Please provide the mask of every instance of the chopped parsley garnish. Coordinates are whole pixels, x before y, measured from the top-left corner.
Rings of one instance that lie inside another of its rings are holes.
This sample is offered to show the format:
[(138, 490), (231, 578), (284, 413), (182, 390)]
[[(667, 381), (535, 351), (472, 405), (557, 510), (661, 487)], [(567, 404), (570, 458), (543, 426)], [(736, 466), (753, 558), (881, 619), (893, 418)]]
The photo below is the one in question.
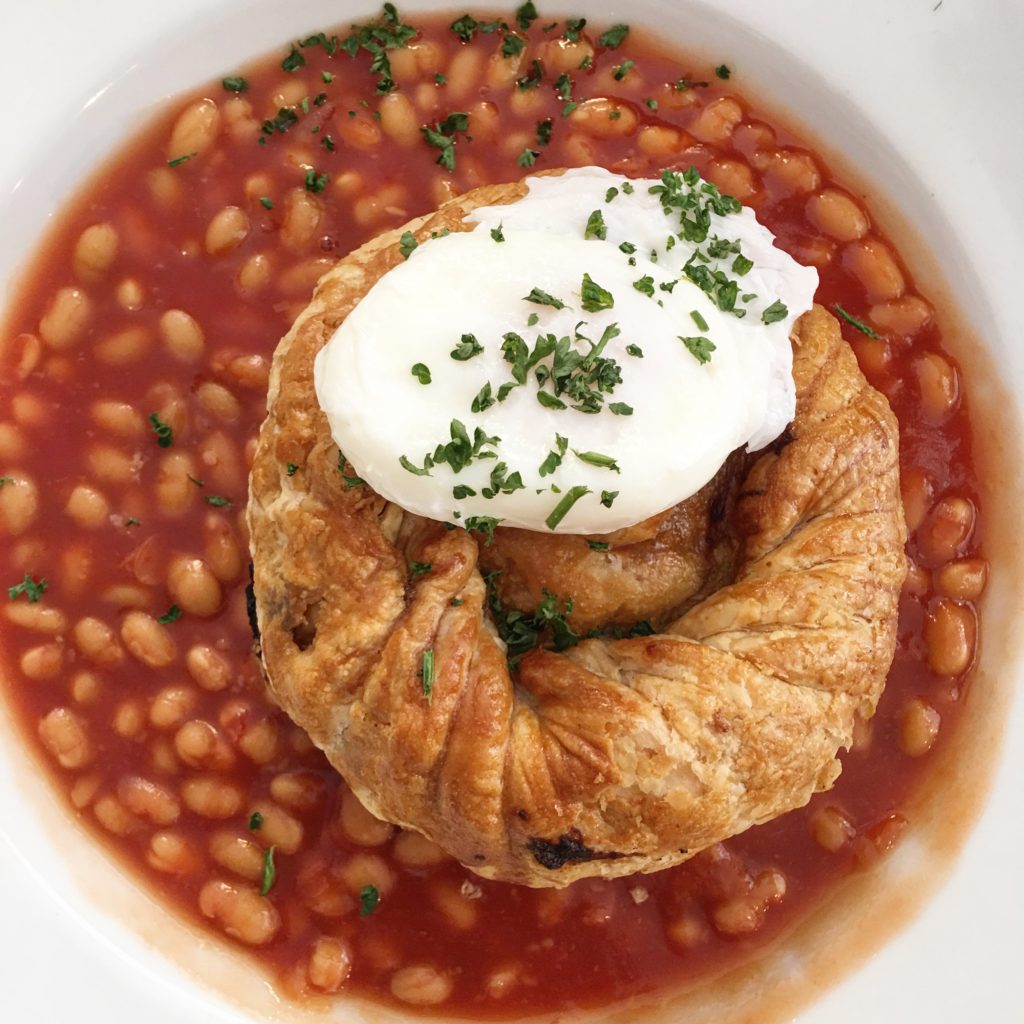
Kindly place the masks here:
[(625, 241), (620, 244), (619, 247), (620, 251), (628, 255), (632, 255), (637, 251), (637, 247), (635, 244)]
[(837, 303), (833, 307), (840, 317), (852, 326), (867, 336), (873, 339), (880, 340), (882, 337), (869, 326), (851, 315)]
[(162, 448), (170, 448), (173, 444), (173, 431), (170, 425), (160, 420), (157, 412), (152, 412), (149, 417), (149, 421), (155, 434), (156, 434), (158, 446)]
[(538, 142), (539, 145), (545, 146), (549, 144), (551, 140), (553, 128), (553, 120), (549, 118), (537, 123), (536, 129)]
[(449, 603), (452, 607), (458, 607), (462, 606), (464, 602), (463, 599), (456, 597), (452, 597)]
[(535, 394), (538, 403), (545, 407), (560, 410), (568, 408), (565, 403), (550, 393), (545, 391), (539, 390)]
[(258, 831), (262, 826), (264, 822), (264, 816), (258, 811), (254, 811), (250, 816), (248, 824), (249, 831)]
[(498, 462), (491, 471), (489, 486), (482, 488), (481, 495), (487, 499), (491, 499), (500, 493), (505, 494), (511, 494), (518, 490), (525, 489), (520, 473), (516, 472), (509, 474), (507, 465), (503, 462)]
[(655, 111), (658, 109), (658, 101), (653, 98), (645, 98), (644, 103), (650, 110)]
[(691, 337), (679, 337), (688, 350), (700, 364), (707, 364), (711, 358), (711, 353), (715, 352), (716, 346), (706, 336), (693, 336)]
[(583, 453), (573, 448), (573, 453), (580, 461), (599, 468), (605, 468), (617, 473), (621, 471), (614, 458), (602, 453), (588, 451)]
[(513, 667), (526, 652), (540, 645), (545, 635), (549, 633), (554, 649), (560, 651), (575, 646), (581, 639), (569, 623), (567, 617), (573, 610), (572, 598), (562, 600), (545, 589), (543, 600), (532, 613), (505, 606), (500, 599), (497, 590), (497, 581), (502, 573), (495, 571), (485, 575), (489, 608), (499, 636), (506, 645), (509, 664)]
[(495, 399), (492, 393), (492, 385), (486, 381), (471, 402), (471, 411), (475, 413), (483, 412), (488, 408), (495, 404)]
[(415, 579), (419, 576), (429, 573), (432, 569), (432, 563), (428, 563), (413, 561), (408, 566), (411, 577)]
[(419, 244), (411, 231), (405, 231), (400, 238), (399, 247), (400, 254), (407, 260), (412, 252), (417, 248)]
[(588, 312), (596, 312), (614, 307), (614, 299), (610, 292), (592, 280), (589, 273), (584, 273), (581, 285), (581, 303), (584, 310)]
[(222, 85), (225, 90), (230, 92), (239, 93), (246, 91), (250, 87), (247, 79), (241, 76), (230, 76), (222, 79)]
[(287, 72), (293, 73), (306, 64), (306, 60), (299, 50), (294, 45), (292, 49), (289, 53), (281, 62), (281, 69)]
[(376, 94), (385, 94), (394, 90), (395, 86), (387, 51), (406, 47), (408, 43), (418, 32), (415, 28), (401, 23), (394, 3), (384, 3), (382, 16), (378, 21), (362, 26), (354, 27), (353, 31), (342, 43), (334, 39), (329, 41), (322, 35), (312, 37), (301, 45), (323, 45), (330, 55), (339, 47), (354, 58), (361, 49), (371, 55), (370, 71), (378, 77)]
[(435, 667), (434, 652), (432, 648), (426, 648), (422, 654), (421, 668), (420, 672), (422, 693), (429, 702), (432, 697), (432, 692), (435, 676)]
[(620, 65), (616, 66), (613, 70), (613, 77), (618, 81), (622, 81), (635, 66), (635, 61), (628, 59)]
[(709, 329), (709, 326), (706, 320), (699, 311), (693, 309), (690, 313), (691, 318), (699, 330), (706, 333)]
[(188, 161), (199, 154), (193, 152), (176, 157), (167, 161), (167, 167), (174, 168)]
[(566, 20), (566, 26), (564, 34), (564, 38), (570, 42), (577, 42), (587, 22), (587, 18), (570, 18)]
[(637, 358), (643, 358), (643, 351), (638, 345), (630, 343), (626, 347), (627, 354)]
[(692, 88), (707, 88), (710, 83), (706, 81), (698, 81), (688, 79), (684, 76), (679, 78), (674, 84), (674, 89), (678, 92), (684, 92)]
[(629, 416), (633, 414), (633, 408), (627, 404), (622, 402), (618, 402), (614, 403), (610, 403), (608, 407), (609, 409), (614, 415)]
[(597, 551), (605, 551), (609, 550), (610, 546), (609, 542), (605, 542), (589, 540), (587, 542), (589, 549)]
[(13, 485), (15, 482), (14, 478), (9, 476), (0, 476), (0, 490), (5, 486), (3, 485), (9, 484)]
[(576, 485), (568, 489), (544, 521), (550, 530), (555, 530), (575, 504), (586, 495), (590, 493), (590, 489), (582, 485)]
[(604, 220), (602, 211), (598, 208), (589, 215), (585, 230), (584, 237), (587, 241), (594, 238), (601, 240), (607, 239), (607, 227)]
[(194, 477), (190, 474), (186, 474), (187, 477), (192, 484), (200, 488), (205, 487), (205, 482), (202, 480)]
[(176, 604), (172, 604), (164, 614), (157, 618), (158, 623), (165, 625), (173, 623), (179, 620), (182, 616), (182, 610)]
[(451, 442), (438, 444), (433, 452), (424, 456), (422, 467), (418, 467), (405, 456), (400, 456), (400, 464), (409, 472), (419, 476), (429, 476), (432, 468), (436, 465), (447, 463), (454, 473), (458, 473), (467, 466), (476, 458), (497, 458), (495, 451), (484, 451), (483, 448), (494, 448), (501, 440), (496, 436), (489, 436), (479, 427), (475, 427), (473, 439), (470, 440), (466, 427), (459, 419), (452, 419), (450, 426)]
[(617, 49), (625, 40), (629, 33), (629, 26), (624, 24), (616, 24), (609, 29), (600, 36), (598, 42), (601, 47), (609, 49)]
[(269, 210), (273, 209), (274, 204), (271, 198), (266, 196), (261, 196), (259, 200), (260, 204), (266, 209)]
[(424, 363), (415, 363), (411, 368), (411, 374), (418, 380), (421, 385), (429, 385), (432, 379), (430, 370)]
[(526, 31), (539, 16), (535, 6), (532, 0), (527, 0), (527, 2), (518, 7), (515, 12), (516, 23), (521, 30)]
[(323, 173), (318, 175), (315, 168), (308, 168), (305, 175), (304, 181), (306, 191), (313, 193), (319, 193), (323, 192), (330, 180), (329, 174)]
[(780, 300), (776, 300), (762, 312), (762, 323), (766, 325), (784, 320), (788, 315), (788, 308)]
[(459, 484), (453, 487), (453, 497), (457, 500), (461, 500), (467, 497), (475, 496), (477, 493), (474, 489), (466, 485)]
[(205, 502), (208, 504), (215, 507), (232, 507), (232, 501), (226, 497), (216, 495), (206, 496)]
[(539, 59), (534, 59), (531, 63), (529, 72), (516, 80), (517, 87), (522, 91), (527, 91), (537, 87), (543, 79), (543, 65)]
[(286, 132), (300, 119), (293, 109), (289, 108), (279, 108), (278, 114), (274, 118), (265, 120), (262, 124), (261, 129), (262, 133), (267, 136), (272, 135), (276, 132), (282, 134)]
[(521, 36), (510, 33), (504, 36), (501, 48), (501, 52), (502, 56), (507, 58), (516, 56), (522, 52), (526, 44)]
[(334, 152), (336, 148), (333, 138), (329, 135), (325, 135), (321, 140), (321, 144), (328, 152)]
[(479, 27), (479, 22), (469, 14), (466, 14), (452, 22), (449, 29), (458, 36), (463, 42), (470, 42), (474, 36)]
[(546, 292), (536, 287), (534, 287), (528, 295), (523, 297), (525, 301), (542, 305), (550, 306), (559, 310), (565, 308), (565, 303)]
[(633, 287), (638, 291), (650, 297), (654, 297), (654, 278), (649, 275), (645, 275), (638, 280), (633, 282)]
[(16, 600), (22, 595), (26, 596), (29, 603), (37, 603), (48, 588), (48, 583), (45, 577), (36, 582), (29, 573), (26, 573), (22, 582), (8, 588), (8, 594), (9, 600)]
[(300, 467), (296, 464), (290, 462), (286, 464), (286, 468), (287, 476), (292, 478), (297, 472)]
[(490, 230), (490, 237), (497, 243), (502, 243), (505, 241), (505, 237), (503, 233), (503, 223), (499, 223), (499, 226)]
[(715, 73), (718, 78), (724, 80), (728, 80), (731, 75), (731, 70), (727, 65), (721, 64), (715, 68)]
[(129, 517), (125, 522), (125, 527), (133, 527), (141, 525), (141, 521), (133, 517)]
[(261, 896), (265, 896), (270, 892), (274, 885), (276, 880), (276, 870), (274, 858), (277, 847), (274, 844), (264, 851), (263, 857), (261, 886), (259, 892)]
[(610, 509), (612, 506), (619, 493), (618, 491), (601, 491), (600, 504), (604, 507)]
[(347, 461), (343, 453), (339, 448), (337, 468), (347, 491), (362, 485), (366, 482), (356, 475), (346, 475), (345, 468)]
[(502, 520), (496, 517), (482, 516), (472, 516), (466, 518), (464, 525), (466, 530), (483, 534), (485, 538), (485, 545), (490, 545), (493, 540), (495, 530)]
[(556, 433), (556, 441), (555, 450), (551, 451), (539, 467), (539, 475), (542, 477), (553, 474), (561, 463), (568, 447), (568, 439)]
[(409, 472), (418, 476), (431, 476), (429, 471), (432, 467), (433, 463), (429, 456), (422, 467), (418, 467), (409, 460), (404, 454), (399, 457), (400, 465)]
[(460, 341), (450, 353), (450, 357), (454, 360), (459, 361), (466, 361), (480, 354), (485, 350), (474, 334), (463, 334)]
[(526, 147), (517, 159), (517, 165), (523, 168), (528, 168), (533, 166), (540, 154), (538, 151)]
[(457, 133), (465, 133), (468, 127), (468, 114), (464, 112), (453, 112), (433, 127), (423, 126), (421, 130), (427, 143), (440, 151), (436, 163), (450, 171), (455, 169), (455, 137)]
[(754, 266), (754, 262), (740, 253), (735, 258), (731, 267), (732, 271), (739, 276), (745, 276)]
[(327, 71), (322, 71), (321, 76), (322, 81), (327, 84), (331, 84), (334, 80), (334, 76), (331, 72)]

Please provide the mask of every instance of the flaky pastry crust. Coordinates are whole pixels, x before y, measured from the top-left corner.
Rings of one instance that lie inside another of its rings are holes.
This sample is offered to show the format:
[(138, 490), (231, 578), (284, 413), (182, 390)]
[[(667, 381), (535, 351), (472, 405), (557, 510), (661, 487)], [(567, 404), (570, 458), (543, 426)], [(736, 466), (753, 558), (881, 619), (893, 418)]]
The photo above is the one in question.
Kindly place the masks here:
[[(281, 706), (310, 735), (373, 814), (426, 835), (480, 875), (535, 886), (562, 886), (587, 875), (613, 876), (664, 869), (719, 841), (801, 805), (840, 774), (837, 750), (850, 744), (855, 716), (873, 714), (894, 652), (898, 596), (905, 574), (905, 529), (899, 494), (896, 422), (884, 397), (867, 384), (833, 317), (818, 306), (800, 319), (793, 336), (797, 415), (784, 437), (757, 459), (737, 490), (731, 522), (737, 556), (733, 580), (650, 636), (621, 640), (591, 639), (561, 653), (535, 648), (512, 675), (487, 610), (478, 536), (406, 513), (363, 486), (348, 487), (338, 467), (338, 450), (313, 390), (313, 357), (375, 281), (402, 260), (397, 241), (409, 229), (423, 243), (435, 232), (465, 230), (464, 215), (475, 207), (515, 201), (526, 187), (513, 184), (480, 188), (360, 248), (329, 272), (275, 354), (265, 421), (252, 471), (249, 510), (256, 610), (266, 677)], [(434, 651), (435, 680), (428, 700), (420, 676), (424, 649)], [(432, 572), (411, 579), (409, 562), (430, 562)]]

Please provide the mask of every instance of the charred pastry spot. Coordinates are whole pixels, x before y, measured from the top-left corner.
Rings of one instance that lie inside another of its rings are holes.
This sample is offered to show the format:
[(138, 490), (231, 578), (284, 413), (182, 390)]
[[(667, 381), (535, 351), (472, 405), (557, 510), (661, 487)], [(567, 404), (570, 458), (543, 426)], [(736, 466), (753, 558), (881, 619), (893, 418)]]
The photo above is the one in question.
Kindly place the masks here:
[(742, 500), (748, 498), (764, 496), (766, 492), (762, 489), (744, 490), (737, 495), (737, 500)]
[(529, 821), (530, 817), (528, 812), (524, 809), (519, 809), (516, 813), (519, 818), (524, 821)]
[(291, 636), (297, 648), (301, 651), (306, 651), (315, 642), (317, 631), (315, 626), (304, 619), (291, 629)]
[(253, 637), (253, 652), (262, 665), (262, 649), (261, 634), (258, 622), (254, 585), (254, 565), (250, 560), (249, 567), (249, 581), (246, 587), (246, 606), (248, 621)]
[(791, 424), (786, 426), (782, 433), (771, 443), (771, 448), (774, 454), (778, 455), (791, 443), (797, 438), (792, 431)]
[(615, 851), (603, 852), (594, 850), (586, 846), (578, 829), (574, 828), (562, 835), (556, 842), (539, 838), (531, 838), (526, 844), (536, 861), (544, 867), (553, 870), (561, 868), (569, 863), (577, 863), (595, 860), (611, 860), (621, 858), (623, 854)]

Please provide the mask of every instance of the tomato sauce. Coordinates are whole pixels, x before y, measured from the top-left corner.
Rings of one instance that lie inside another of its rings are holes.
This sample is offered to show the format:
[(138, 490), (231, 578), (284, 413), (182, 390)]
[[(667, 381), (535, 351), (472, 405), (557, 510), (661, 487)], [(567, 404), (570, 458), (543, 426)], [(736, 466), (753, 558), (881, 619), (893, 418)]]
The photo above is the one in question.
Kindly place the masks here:
[[(282, 775), (300, 782), (285, 810), (300, 831), (277, 847), (271, 901), (281, 924), (251, 955), (293, 996), (336, 988), (388, 1001), (416, 1002), (392, 984), (396, 969), (426, 962), (448, 980), (437, 1009), (475, 1019), (607, 1005), (671, 989), (745, 961), (819, 907), (852, 871), (867, 870), (904, 831), (907, 800), (955, 730), (968, 677), (938, 673), (931, 622), (941, 602), (972, 611), (972, 593), (946, 594), (936, 581), (944, 564), (980, 561), (977, 484), (967, 410), (954, 392), (957, 370), (943, 352), (941, 329), (902, 262), (903, 293), (881, 301), (848, 257), (849, 242), (827, 235), (808, 215), (809, 197), (840, 187), (819, 155), (759, 112), (756, 92), (738, 93), (723, 72), (659, 47), (636, 31), (612, 49), (589, 26), (575, 33), (590, 50), (554, 45), (568, 30), (540, 19), (524, 32), (519, 79), (541, 58), (545, 77), (533, 90), (495, 81), (493, 56), (510, 33), (476, 31), (467, 43), (434, 16), (415, 19), (414, 62), (391, 55), (398, 92), (410, 97), (423, 124), (436, 126), (452, 111), (469, 111), (469, 129), (455, 135), (453, 171), (436, 163), (442, 151), (421, 136), (403, 143), (383, 132), (371, 55), (310, 45), (293, 49), (305, 62), (288, 72), (278, 55), (243, 70), (248, 88), (235, 94), (216, 82), (170, 104), (71, 202), (36, 258), (0, 335), (0, 472), (13, 490), (27, 478), (38, 495), (34, 508), (0, 514), (0, 582), (48, 581), (39, 606), (61, 614), (43, 631), (24, 618), (0, 617), (4, 693), (59, 791), (117, 859), (146, 881), (171, 910), (219, 932), (200, 910), (200, 891), (214, 877), (254, 889), (261, 879), (235, 875), (211, 853), (218, 832), (267, 846), (250, 815), (263, 801), (284, 802)], [(836, 786), (800, 809), (659, 874), (540, 891), (481, 880), (452, 861), (404, 863), (391, 836), (373, 847), (353, 840), (342, 813), (346, 787), (323, 757), (268, 699), (253, 654), (245, 607), (247, 458), (264, 414), (267, 366), (276, 345), (332, 260), (468, 187), (522, 177), (520, 141), (538, 170), (594, 161), (632, 177), (694, 166), (713, 181), (753, 183), (744, 199), (796, 259), (819, 266), (818, 303), (841, 308), (877, 336), (843, 322), (870, 381), (887, 395), (899, 420), (910, 526), (934, 521), (940, 498), (964, 499), (974, 516), (943, 554), (913, 531), (908, 549), (914, 568), (900, 607), (899, 646), (878, 714), (861, 728)], [(162, 625), (174, 651), (166, 665), (141, 665), (119, 629), (131, 609), (166, 619), (175, 601), (166, 583), (171, 559), (183, 554), (212, 564), (223, 596), (222, 609), (208, 618), (187, 613)], [(90, 315), (72, 344), (32, 343), (57, 292), (70, 286), (86, 292)], [(181, 113), (204, 96), (220, 110), (215, 142), (195, 157), (167, 149)], [(605, 137), (584, 132), (566, 104), (619, 96), (634, 129)], [(87, 227), (112, 224), (119, 242), (111, 267), (88, 281), (75, 271), (75, 250)], [(56, 707), (70, 710), (87, 734), (89, 754), (58, 757), (39, 725)], [(349, 952), (350, 971), (339, 986), (324, 982), (308, 965), (311, 947), (322, 936), (339, 937)], [(200, 354), (188, 359), (166, 342), (160, 318), (173, 309), (186, 311), (204, 335)], [(242, 209), (249, 228), (231, 248), (211, 255), (205, 245), (212, 220), (228, 205)], [(235, 796), (217, 816), (195, 812), (184, 785), (195, 778), (219, 778)], [(925, 751), (907, 739), (907, 707), (918, 697), (942, 722)], [(318, 222), (309, 237), (288, 235), (285, 224), (296, 192), (315, 198)], [(100, 492), (109, 513), (86, 525), (68, 511), (71, 492), (83, 484)], [(142, 778), (171, 795), (166, 815), (133, 805), (124, 781)], [(171, 512), (160, 501), (171, 451), (186, 459), (174, 471), (191, 479)], [(187, 655), (198, 647), (213, 651), (229, 671), (220, 681), (193, 671)], [(741, 113), (727, 132), (696, 122), (727, 97)], [(108, 650), (92, 651), (75, 630), (90, 617), (110, 627)], [(558, 49), (592, 56), (570, 72), (571, 94), (557, 84)], [(181, 728), (196, 721), (209, 727), (213, 753), (178, 738)], [(118, 433), (98, 403), (125, 403), (136, 417)], [(487, 141), (473, 130), (482, 103), (493, 105), (497, 128)], [(162, 450), (148, 417), (173, 424), (174, 447)], [(471, 65), (471, 86), (449, 101), (459, 61)], [(818, 827), (827, 807), (840, 813), (836, 843)], [(141, 342), (103, 350), (106, 339), (136, 327)], [(360, 894), (374, 878), (380, 898), (372, 912), (360, 912)], [(296, 115), (287, 131), (260, 128), (283, 108)], [(786, 890), (757, 901), (759, 883), (780, 875)], [(209, 401), (208, 383), (222, 384), (238, 406)], [(790, 175), (786, 154), (806, 158), (813, 173)], [(172, 836), (170, 860), (156, 852), (161, 836)], [(551, 119), (550, 142), (539, 142), (536, 126)], [(884, 231), (871, 223), (870, 236), (886, 246)], [(180, 687), (180, 714), (167, 692)], [(32, 608), (25, 593), (7, 603)]]

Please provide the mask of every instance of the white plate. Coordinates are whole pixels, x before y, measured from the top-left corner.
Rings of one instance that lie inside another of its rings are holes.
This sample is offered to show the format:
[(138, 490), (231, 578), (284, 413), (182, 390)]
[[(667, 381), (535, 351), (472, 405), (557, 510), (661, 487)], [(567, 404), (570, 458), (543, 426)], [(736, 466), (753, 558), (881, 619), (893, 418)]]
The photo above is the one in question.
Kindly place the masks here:
[[(1020, 672), (1013, 641), (1020, 545), (1012, 540), (1010, 512), (1021, 505), (1017, 426), (1024, 383), (1024, 346), (1020, 346), (1020, 240), (1024, 235), (1024, 195), (1020, 188), (1024, 115), (1023, 14), (1005, 0), (833, 0), (733, 0), (729, 5), (680, 0), (579, 0), (572, 11), (598, 21), (660, 22), (669, 36), (700, 46), (732, 65), (741, 90), (754, 97), (759, 87), (816, 131), (823, 147), (847, 154), (874, 209), (893, 201), (920, 236), (920, 248), (902, 249), (933, 300), (946, 284), (974, 330), (959, 339), (977, 430), (1003, 451), (999, 490), (987, 503), (998, 563), (985, 613), (983, 668), (971, 713), (982, 727), (981, 745), (995, 750), (1008, 717), (995, 786), (948, 882), (914, 922), (861, 968), (799, 1015), (801, 1023), (1014, 1021), (1024, 1019), (1024, 873), (1020, 866), (1024, 835), (1020, 781), (1024, 776), (1024, 724), (1020, 705), (996, 707), (985, 691), (1010, 691)], [(0, 280), (7, 280), (63, 198), (157, 99), (234, 67), (300, 33), (354, 17), (372, 5), (320, 0), (176, 0), (174, 4), (142, 5), (136, 0), (3, 0), (0, 31), (6, 43), (0, 78), (4, 128), (0, 156)], [(275, 999), (261, 976), (171, 920), (105, 865), (100, 849), (73, 829), (9, 731), (0, 705), (0, 1015), (2, 1019), (160, 1024), (277, 1018)], [(243, 1011), (189, 980), (177, 964), (198, 968), (216, 962), (220, 987), (256, 1010)], [(966, 761), (944, 767), (943, 788), (963, 802), (965, 779), (982, 769)], [(355, 1020), (355, 1010), (341, 1009), (336, 1019)], [(410, 0), (402, 11), (433, 6)], [(748, 1020), (761, 1021), (755, 998)], [(953, 805), (932, 803), (933, 817)], [(542, 14), (564, 7), (540, 3)], [(806, 981), (812, 989), (830, 972)], [(836, 937), (837, 959), (847, 938)]]

